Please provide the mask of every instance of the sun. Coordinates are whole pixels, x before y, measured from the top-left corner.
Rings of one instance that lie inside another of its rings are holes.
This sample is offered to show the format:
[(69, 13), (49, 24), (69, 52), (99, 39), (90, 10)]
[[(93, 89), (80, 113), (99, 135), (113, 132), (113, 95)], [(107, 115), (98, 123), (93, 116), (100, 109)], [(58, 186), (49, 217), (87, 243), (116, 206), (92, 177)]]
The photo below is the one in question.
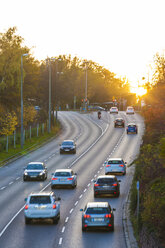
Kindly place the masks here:
[(142, 96), (146, 94), (147, 92), (147, 91), (144, 87), (140, 86), (141, 87), (133, 87), (133, 90), (132, 88), (131, 92), (136, 94), (138, 96)]

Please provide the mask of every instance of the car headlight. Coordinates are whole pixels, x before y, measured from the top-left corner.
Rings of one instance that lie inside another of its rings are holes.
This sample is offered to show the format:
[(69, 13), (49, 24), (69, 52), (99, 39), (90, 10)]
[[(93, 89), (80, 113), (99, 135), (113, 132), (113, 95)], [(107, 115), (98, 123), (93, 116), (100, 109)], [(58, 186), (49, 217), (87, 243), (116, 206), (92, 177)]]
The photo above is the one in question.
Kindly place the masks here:
[(39, 176), (40, 175), (43, 175), (44, 173), (45, 172), (40, 172)]
[(27, 176), (29, 174), (26, 172), (24, 172), (24, 175)]

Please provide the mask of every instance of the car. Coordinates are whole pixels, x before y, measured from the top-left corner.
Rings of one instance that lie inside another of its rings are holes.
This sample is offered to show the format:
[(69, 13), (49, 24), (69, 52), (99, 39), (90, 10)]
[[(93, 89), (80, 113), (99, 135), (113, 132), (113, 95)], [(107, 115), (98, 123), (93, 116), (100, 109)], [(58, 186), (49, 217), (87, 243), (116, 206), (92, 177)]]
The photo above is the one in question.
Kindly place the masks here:
[(47, 179), (47, 167), (46, 167), (44, 162), (31, 162), (29, 163), (28, 163), (27, 167), (24, 168), (23, 179), (23, 181), (32, 180), (43, 180), (43, 181)]
[(103, 164), (105, 164), (105, 175), (112, 174), (120, 174), (125, 175), (126, 173), (126, 166), (127, 162), (124, 162), (122, 158), (111, 158)]
[(94, 197), (97, 197), (101, 195), (112, 195), (118, 197), (119, 197), (120, 193), (120, 186), (119, 182), (121, 182), (121, 180), (118, 180), (115, 175), (101, 175), (103, 176), (99, 176), (95, 181), (94, 179)]
[(88, 202), (84, 209), (80, 209), (81, 212), (82, 210), (82, 231), (86, 231), (88, 229), (97, 228), (106, 229), (110, 231), (113, 231), (114, 229), (114, 215), (113, 211), (115, 211), (114, 207), (113, 210), (108, 202)]
[(64, 140), (60, 146), (60, 154), (67, 153), (71, 153), (76, 154), (76, 145), (74, 141), (75, 140)]
[(57, 224), (60, 218), (60, 202), (61, 198), (55, 196), (54, 192), (43, 192), (45, 191), (41, 192), (32, 193), (26, 198), (25, 199), (26, 203), (24, 208), (25, 224), (30, 224), (32, 220), (38, 220), (51, 219), (53, 223), (53, 224)]
[(118, 108), (116, 107), (111, 107), (110, 110), (110, 114), (113, 113), (118, 114)]
[(132, 133), (133, 133), (137, 134), (138, 132), (138, 128), (136, 124), (134, 123), (129, 123), (127, 126), (126, 130), (127, 134)]
[(130, 106), (128, 106), (126, 110), (126, 114), (134, 114), (134, 108)]
[(115, 128), (118, 127), (125, 127), (125, 122), (123, 118), (116, 118), (114, 122), (114, 126)]
[(52, 173), (51, 186), (52, 189), (56, 187), (57, 186), (69, 186), (73, 188), (75, 188), (77, 185), (77, 174), (72, 171), (74, 170), (70, 169), (58, 169), (54, 172), (56, 173)]

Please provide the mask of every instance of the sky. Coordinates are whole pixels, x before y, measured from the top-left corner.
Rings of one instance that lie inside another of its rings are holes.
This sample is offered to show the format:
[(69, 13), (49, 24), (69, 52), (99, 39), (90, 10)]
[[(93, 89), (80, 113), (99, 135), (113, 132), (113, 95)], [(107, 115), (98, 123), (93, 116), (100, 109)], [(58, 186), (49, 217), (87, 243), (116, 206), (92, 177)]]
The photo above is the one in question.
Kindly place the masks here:
[(163, 54), (165, 50), (165, 0), (27, 0), (3, 0), (0, 5), (1, 10), (0, 19), (0, 32), (5, 33), (9, 27), (17, 26), (17, 34), (24, 38), (24, 44), (30, 48), (34, 57), (39, 60), (43, 60), (47, 58), (65, 54), (66, 55), (76, 56), (82, 59), (92, 60), (97, 63), (115, 73), (117, 77), (126, 77), (136, 90), (137, 85), (142, 83), (142, 77), (151, 79), (153, 58), (156, 53)]

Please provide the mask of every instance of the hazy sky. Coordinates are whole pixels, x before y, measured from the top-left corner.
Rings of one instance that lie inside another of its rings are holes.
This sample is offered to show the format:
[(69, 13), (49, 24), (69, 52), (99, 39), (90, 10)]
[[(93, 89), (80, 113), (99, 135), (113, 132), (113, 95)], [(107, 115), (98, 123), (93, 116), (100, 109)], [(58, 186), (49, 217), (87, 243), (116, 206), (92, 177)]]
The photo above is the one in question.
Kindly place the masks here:
[(0, 32), (5, 32), (10, 27), (16, 26), (18, 30), (17, 34), (21, 35), (25, 40), (25, 45), (32, 48), (33, 55), (39, 60), (62, 54), (77, 56), (80, 58), (92, 60), (105, 67), (119, 76), (125, 76), (135, 84), (144, 76), (147, 77), (149, 68), (149, 64), (153, 62), (153, 56), (158, 52), (162, 54), (165, 48), (165, 0), (32, 0), (3, 0), (0, 5), (1, 10), (0, 19)]

